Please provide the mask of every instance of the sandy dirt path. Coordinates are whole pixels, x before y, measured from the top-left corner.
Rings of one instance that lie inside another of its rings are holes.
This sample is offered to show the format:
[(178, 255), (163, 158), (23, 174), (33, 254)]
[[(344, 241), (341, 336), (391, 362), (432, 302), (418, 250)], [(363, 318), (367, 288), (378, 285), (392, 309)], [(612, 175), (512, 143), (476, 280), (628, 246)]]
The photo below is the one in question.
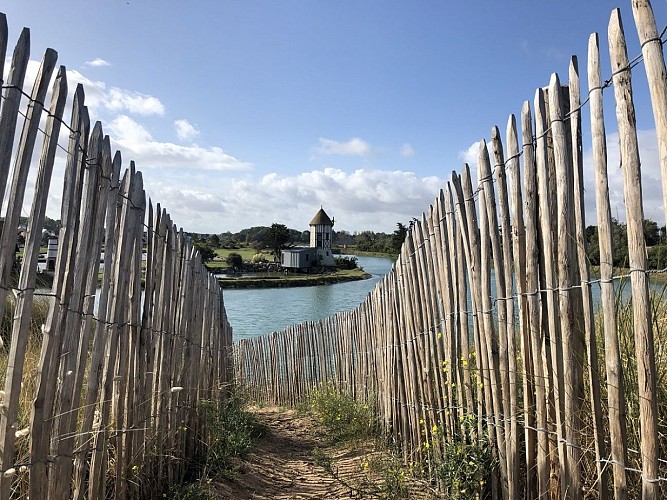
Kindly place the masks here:
[(232, 480), (216, 484), (216, 490), (221, 498), (234, 499), (339, 499), (359, 498), (359, 494), (344, 486), (330, 475), (321, 467), (315, 465), (312, 452), (317, 447), (327, 454), (334, 456), (340, 474), (349, 479), (361, 474), (361, 462), (366, 454), (360, 451), (352, 452), (328, 447), (324, 441), (316, 436), (312, 418), (292, 410), (273, 408), (262, 408), (252, 410), (259, 421), (267, 427), (268, 433), (257, 441), (242, 462), (241, 472)]
[[(368, 452), (360, 446), (349, 449), (329, 445), (315, 432), (316, 424), (311, 417), (289, 410), (274, 408), (252, 409), (258, 420), (269, 429), (265, 436), (257, 440), (242, 462), (241, 471), (234, 479), (216, 484), (215, 489), (221, 499), (322, 499), (381, 498), (376, 494), (355, 489), (365, 478), (363, 464), (368, 458)], [(315, 464), (313, 453), (316, 447), (333, 459), (339, 480), (335, 478), (322, 467)], [(411, 494), (409, 498), (427, 498), (419, 494), (415, 497)]]

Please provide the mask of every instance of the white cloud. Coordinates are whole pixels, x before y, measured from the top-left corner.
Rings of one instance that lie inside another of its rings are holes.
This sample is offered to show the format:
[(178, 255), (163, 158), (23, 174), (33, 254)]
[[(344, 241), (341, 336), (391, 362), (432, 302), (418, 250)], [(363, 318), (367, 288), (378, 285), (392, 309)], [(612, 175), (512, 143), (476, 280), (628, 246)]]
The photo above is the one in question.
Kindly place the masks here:
[(106, 108), (112, 111), (117, 112), (125, 111), (142, 115), (163, 115), (165, 111), (164, 106), (159, 99), (152, 96), (142, 94), (117, 88), (112, 88), (107, 95), (108, 100), (105, 104)]
[[(662, 185), (656, 133), (654, 129), (649, 130), (638, 130), (637, 135), (640, 153), (644, 217), (656, 221), (660, 225), (664, 225), (664, 213), (662, 195)], [(623, 173), (620, 163), (619, 141), (618, 132), (613, 132), (607, 135), (607, 171), (609, 187), (609, 197), (613, 217), (625, 222), (625, 207), (623, 181)], [(595, 200), (595, 176), (591, 150), (586, 150), (584, 154), (584, 166), (586, 218), (586, 225), (597, 225), (597, 218)]]
[[(174, 127), (182, 140), (192, 139), (198, 131), (185, 119), (160, 123), (159, 117), (167, 116), (163, 104), (155, 97), (117, 88), (109, 89), (104, 82), (92, 80), (76, 70), (68, 70), (70, 96), (78, 82), (84, 84), (87, 104), (93, 121), (102, 119), (105, 131), (112, 137), (112, 148), (122, 151), (124, 168), (133, 159), (144, 175), (146, 190), (151, 199), (165, 207), (178, 225), (189, 231), (213, 233), (276, 222), (285, 223), (290, 227), (306, 229), (309, 221), (322, 204), (336, 221), (336, 229), (355, 230), (393, 231), (397, 221), (406, 223), (426, 209), (445, 182), (437, 177), (421, 177), (412, 172), (362, 169), (347, 171), (329, 167), (291, 175), (272, 173), (258, 177), (246, 172), (254, 166), (228, 154), (221, 147), (204, 147), (197, 145), (183, 145), (162, 141), (157, 132), (165, 130), (164, 124)], [(373, 147), (361, 139), (354, 138), (344, 143), (322, 138), (319, 142), (319, 153), (328, 155), (368, 156), (374, 153)], [(54, 174), (54, 186), (49, 203), (49, 216), (58, 218), (62, 166)], [(39, 62), (32, 63), (26, 83), (29, 91), (32, 86)], [(157, 115), (150, 128), (139, 119), (146, 115)], [(67, 141), (67, 134), (61, 134), (63, 146)]]
[(479, 154), (480, 146), (482, 141), (476, 141), (471, 144), (466, 150), (458, 151), (458, 158), (472, 167), (477, 165)]
[(78, 71), (69, 69), (67, 72), (68, 84), (71, 90), (75, 89), (77, 84), (81, 83), (84, 87), (85, 97), (85, 102), (93, 115), (100, 109), (104, 107), (104, 104), (107, 99), (107, 94), (105, 82), (91, 80)]
[[(72, 91), (78, 83), (83, 84), (85, 92), (85, 103), (89, 107), (92, 119), (97, 119), (102, 112), (136, 114), (141, 116), (156, 115), (161, 116), (165, 114), (165, 108), (161, 101), (156, 97), (114, 87), (108, 90), (104, 82), (92, 80), (76, 70), (69, 69), (67, 73), (69, 87)], [(34, 71), (31, 75), (30, 82), (31, 87), (37, 74), (38, 64), (35, 60), (30, 62), (34, 64)]]
[(318, 154), (323, 155), (359, 156), (367, 156), (371, 154), (372, 150), (371, 146), (365, 141), (359, 138), (352, 138), (345, 142), (341, 142), (324, 138), (319, 138), (319, 145), (316, 150)]
[(111, 64), (105, 60), (100, 58), (95, 58), (95, 59), (88, 61), (85, 62), (84, 65), (90, 67), (100, 67), (111, 66)]
[(183, 119), (175, 120), (174, 124), (178, 138), (184, 141), (188, 141), (193, 139), (199, 135), (199, 131), (191, 124), (187, 120)]
[[(220, 232), (279, 222), (297, 229), (307, 229), (310, 220), (322, 204), (330, 216), (335, 217), (337, 229), (353, 230), (393, 231), (397, 222), (407, 223), (412, 217), (418, 217), (432, 202), (445, 181), (437, 177), (420, 177), (411, 172), (358, 169), (350, 173), (335, 168), (326, 168), (288, 176), (273, 172), (259, 178), (239, 177), (215, 181), (211, 176), (189, 176), (186, 188), (180, 178), (167, 180), (163, 177), (177, 171), (160, 172), (160, 182), (153, 184), (153, 199), (160, 200), (179, 223), (185, 223), (185, 229), (197, 232)], [(152, 171), (145, 171), (147, 179), (152, 175)]]
[(124, 158), (135, 160), (139, 168), (164, 167), (176, 167), (188, 169), (227, 170), (244, 170), (250, 168), (251, 164), (241, 161), (226, 153), (218, 147), (183, 146), (167, 142), (161, 142), (154, 140), (150, 132), (134, 120), (126, 115), (120, 115), (107, 125), (115, 147), (122, 151)]
[(415, 155), (415, 152), (412, 146), (408, 143), (407, 143), (402, 146), (401, 151), (401, 156), (407, 158), (411, 157)]
[(150, 132), (138, 123), (126, 115), (120, 115), (108, 125), (114, 139), (120, 143), (121, 142), (129, 145), (134, 149), (140, 148), (142, 144), (153, 142)]

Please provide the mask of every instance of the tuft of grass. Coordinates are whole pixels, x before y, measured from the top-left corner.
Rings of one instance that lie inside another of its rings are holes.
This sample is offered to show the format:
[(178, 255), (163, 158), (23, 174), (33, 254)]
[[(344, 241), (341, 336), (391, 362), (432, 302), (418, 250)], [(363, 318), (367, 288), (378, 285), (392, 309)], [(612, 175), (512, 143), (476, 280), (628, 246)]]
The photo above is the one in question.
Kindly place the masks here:
[(351, 395), (336, 388), (332, 383), (322, 384), (312, 392), (308, 401), (299, 408), (315, 417), (327, 442), (337, 446), (349, 446), (353, 449), (361, 449), (366, 450), (355, 474), (341, 474), (334, 457), (320, 448), (315, 448), (312, 453), (313, 462), (346, 488), (357, 498), (405, 499), (412, 498), (410, 484), (416, 481), (412, 468), (405, 465), (398, 450), (388, 448), (378, 422), (372, 411), (372, 405), (356, 401)]
[(205, 477), (215, 479), (229, 479), (238, 473), (240, 461), (252, 444), (255, 439), (262, 436), (266, 430), (262, 425), (258, 423), (251, 413), (246, 410), (246, 401), (238, 391), (233, 391), (228, 398), (221, 401), (204, 401), (199, 404), (199, 408), (204, 418), (209, 434), (209, 438), (207, 443), (204, 463)]
[(379, 425), (368, 404), (359, 403), (350, 395), (339, 390), (331, 383), (321, 385), (311, 393), (308, 404), (308, 411), (315, 417), (325, 430), (327, 439), (334, 443), (342, 443), (352, 441), (360, 441), (379, 436)]
[(406, 466), (397, 450), (381, 449), (367, 453), (359, 463), (356, 471), (352, 474), (341, 474), (333, 456), (316, 446), (311, 453), (314, 464), (320, 467), (329, 475), (351, 492), (354, 498), (380, 498), (389, 500), (408, 499), (413, 498), (414, 486), (419, 482), (414, 474), (414, 468)]
[(377, 488), (377, 495), (388, 500), (407, 499), (411, 497), (409, 482), (414, 480), (413, 470), (404, 464), (399, 454), (395, 450), (391, 450), (385, 453), (378, 453), (367, 455), (361, 466), (362, 471), (365, 475), (364, 482), (369, 486)]
[(266, 433), (266, 427), (259, 423), (247, 409), (247, 401), (239, 389), (233, 389), (225, 399), (202, 401), (198, 403), (198, 410), (204, 422), (205, 435), (201, 437), (205, 444), (204, 449), (200, 456), (195, 458), (193, 467), (181, 483), (172, 488), (170, 492), (171, 497), (178, 500), (205, 499), (218, 498), (211, 483), (216, 480), (231, 479), (239, 472), (242, 459), (252, 445), (253, 441)]
[(171, 493), (171, 498), (174, 500), (214, 500), (219, 498), (214, 489), (210, 484), (210, 480), (198, 481), (194, 483), (176, 486)]
[[(639, 450), (641, 445), (641, 431), (639, 413), (639, 395), (635, 335), (632, 298), (629, 290), (631, 281), (624, 279), (617, 285), (615, 298), (616, 306), (617, 333), (620, 350), (625, 400), (624, 405), (626, 414), (627, 446), (628, 451), (626, 464), (627, 468), (642, 469), (641, 455), (634, 450)], [(664, 277), (657, 278), (652, 274), (649, 297), (651, 313), (656, 372), (656, 393), (658, 416), (658, 456), (663, 457), (667, 452), (667, 318), (667, 284), (663, 284)], [(603, 431), (606, 441), (610, 435), (608, 415), (607, 382), (605, 364), (605, 350), (603, 320), (606, 313), (600, 305), (596, 315), (596, 328), (603, 421)], [(641, 498), (641, 474), (627, 473), (628, 499)], [(584, 468), (586, 484), (589, 484), (591, 489), (595, 489), (596, 473), (594, 464)], [(582, 440), (588, 448), (593, 448), (594, 438), (591, 427), (582, 430)], [(667, 465), (661, 460), (659, 467), (659, 476), (663, 478), (667, 471)], [(587, 382), (586, 382), (586, 401), (591, 401)]]
[[(19, 408), (16, 425), (16, 430), (24, 430), (29, 427), (34, 395), (38, 378), (41, 347), (43, 335), (42, 327), (47, 317), (50, 303), (48, 298), (41, 297), (34, 297), (23, 369), (22, 383), (19, 398)], [(3, 391), (0, 399), (4, 398), (4, 389), (7, 368), (9, 359), (9, 352), (15, 308), (15, 297), (10, 293), (6, 300), (5, 313), (0, 322), (0, 337), (2, 341), (0, 348), (0, 387)], [(16, 439), (14, 463), (28, 463), (30, 456), (30, 437), (27, 433)], [(12, 487), (13, 494), (20, 495), (27, 494), (28, 488), (28, 475), (20, 472), (14, 479)]]

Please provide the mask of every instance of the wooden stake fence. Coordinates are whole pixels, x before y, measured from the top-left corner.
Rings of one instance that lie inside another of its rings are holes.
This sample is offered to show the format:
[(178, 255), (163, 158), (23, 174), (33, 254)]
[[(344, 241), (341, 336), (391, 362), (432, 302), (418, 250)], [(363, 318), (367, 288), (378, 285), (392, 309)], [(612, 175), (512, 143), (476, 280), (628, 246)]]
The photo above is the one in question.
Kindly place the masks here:
[[(91, 129), (82, 86), (73, 93), (71, 120), (66, 124), (63, 117), (67, 95), (66, 68), (56, 69), (57, 52), (47, 49), (30, 96), (22, 92), (29, 58), (30, 32), (25, 28), (18, 39), (0, 102), (0, 203), (11, 175), (9, 201), (0, 240), (0, 318), (13, 309), (11, 332), (3, 332), (4, 386), (0, 408), (0, 498), (147, 498), (168, 494), (172, 486), (181, 481), (196, 456), (201, 453), (207, 425), (196, 410), (200, 401), (224, 398), (232, 381), (231, 332), (218, 283), (204, 268), (199, 253), (171, 221), (166, 211), (146, 200), (141, 175), (132, 162), (123, 170), (120, 152), (114, 153), (99, 121)], [(40, 289), (37, 272), (40, 243), (58, 148), (65, 164), (58, 251), (51, 290)], [(17, 227), (25, 201), (32, 203), (20, 275), (15, 273)], [(8, 43), (7, 19), (0, 13), (0, 75), (3, 69)], [(33, 199), (26, 199), (27, 178), (38, 163)], [(42, 325), (34, 325), (35, 307), (40, 301), (48, 309)], [(23, 123), (16, 152), (14, 148), (17, 125)], [(32, 157), (41, 142), (39, 161)], [(49, 83), (57, 72), (49, 97)], [(40, 130), (40, 119), (46, 118), (44, 129)]]
[[(297, 325), (267, 336), (242, 340), (235, 344), (236, 377), (256, 399), (273, 404), (304, 402), (320, 384), (330, 384), (375, 407), (380, 422), (401, 448), (405, 461), (421, 461), (444, 496), (453, 488), (438, 477), (437, 461), (447, 459), (442, 443), (489, 443), (495, 465), (488, 484), (479, 485), (478, 494), (492, 498), (658, 498), (667, 493), (667, 416), (657, 378), (667, 367), (656, 365), (656, 349), (665, 349), (664, 333), (657, 337), (651, 304), (643, 224), (644, 219), (640, 162), (631, 77), (636, 62), (628, 59), (620, 11), (613, 10), (609, 25), (610, 79), (602, 84), (598, 39), (594, 33), (589, 40), (587, 90), (580, 89), (577, 57), (572, 57), (566, 86), (554, 73), (548, 86), (537, 90), (532, 107), (527, 100), (521, 109), (520, 132), (513, 114), (508, 120), (505, 145), (497, 126), (492, 129), (490, 144), (480, 143), (476, 188), (467, 164), (450, 181), (411, 228), (394, 267), (358, 308), (317, 322)], [(620, 273), (631, 282), (632, 332), (622, 331), (617, 316), (617, 282), (612, 265), (612, 225), (607, 166), (607, 143), (602, 102), (603, 92), (612, 86), (614, 94), (624, 187), (630, 271)], [(662, 170), (664, 196), (667, 201), (667, 79), (661, 38), (648, 0), (631, 2), (652, 99), (661, 165), (644, 162), (643, 169)], [(596, 204), (600, 257), (599, 279), (591, 275), (585, 249), (585, 196)], [(582, 112), (589, 107), (590, 131), (582, 130)], [(585, 177), (594, 178), (595, 193), (584, 193)], [(629, 350), (618, 341), (630, 333), (634, 342)], [(596, 312), (591, 292), (600, 290), (601, 302)], [(584, 164), (584, 148), (592, 150), (591, 164)], [(627, 418), (637, 414), (639, 426)]]

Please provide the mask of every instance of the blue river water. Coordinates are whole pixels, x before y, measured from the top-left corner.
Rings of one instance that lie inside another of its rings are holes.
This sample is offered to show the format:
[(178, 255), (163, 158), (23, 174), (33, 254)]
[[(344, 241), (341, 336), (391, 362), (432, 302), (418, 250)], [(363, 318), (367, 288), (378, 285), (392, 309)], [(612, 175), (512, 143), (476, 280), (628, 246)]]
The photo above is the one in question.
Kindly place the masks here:
[(372, 275), (372, 279), (328, 285), (305, 287), (251, 289), (226, 289), (223, 293), (226, 311), (233, 330), (234, 341), (278, 331), (291, 325), (307, 321), (316, 321), (339, 312), (353, 309), (360, 305), (379, 280), (390, 271), (394, 261), (393, 259), (372, 257), (358, 257), (359, 266)]
[[(224, 299), (228, 317), (233, 329), (233, 339), (237, 340), (262, 335), (281, 330), (291, 325), (307, 321), (316, 321), (339, 312), (355, 309), (363, 301), (379, 280), (391, 270), (393, 259), (370, 257), (358, 257), (359, 265), (367, 272), (372, 275), (372, 279), (330, 285), (307, 287), (225, 290)], [(627, 301), (631, 297), (629, 278), (613, 281), (617, 292), (623, 301)], [(667, 296), (667, 285), (664, 279), (657, 280), (651, 279), (650, 288), (653, 293)], [(592, 278), (593, 283), (591, 287), (593, 303), (596, 310), (600, 307), (600, 284)], [(491, 272), (491, 295), (495, 297), (495, 275)]]

